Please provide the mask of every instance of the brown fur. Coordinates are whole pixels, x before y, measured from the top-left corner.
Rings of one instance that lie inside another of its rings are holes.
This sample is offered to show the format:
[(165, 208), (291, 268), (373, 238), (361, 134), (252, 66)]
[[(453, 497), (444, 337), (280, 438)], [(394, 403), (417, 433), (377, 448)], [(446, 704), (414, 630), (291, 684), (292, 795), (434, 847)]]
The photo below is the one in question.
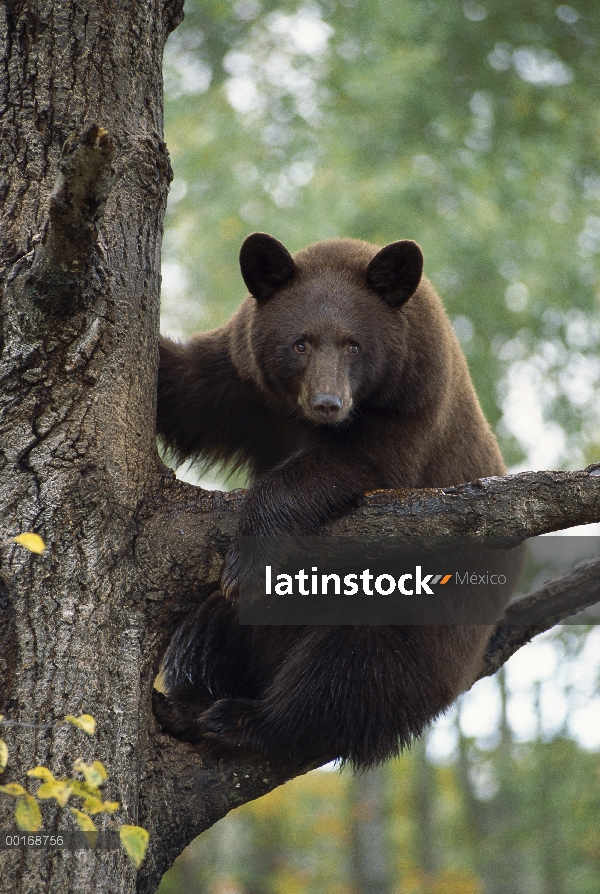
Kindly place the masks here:
[[(247, 238), (240, 255), (242, 273), (251, 293), (224, 327), (196, 336), (184, 346), (162, 338), (158, 391), (158, 432), (178, 458), (195, 457), (206, 463), (230, 463), (247, 468), (253, 481), (241, 514), (238, 535), (315, 534), (324, 521), (348, 509), (365, 490), (404, 487), (443, 487), (506, 472), (496, 441), (480, 409), (464, 357), (438, 296), (423, 275), (421, 250), (412, 241), (393, 243), (383, 249), (354, 240), (335, 240), (316, 244), (291, 257), (280, 243), (263, 233)], [(413, 738), (470, 683), (488, 634), (486, 627), (239, 627), (233, 603), (217, 592), (185, 621), (173, 640), (164, 665), (169, 698), (158, 706), (163, 724), (177, 734), (193, 740), (204, 737), (227, 747), (241, 746), (268, 755), (293, 757), (338, 756), (361, 768), (385, 759)], [(222, 590), (235, 601), (240, 557), (234, 541), (223, 572)]]

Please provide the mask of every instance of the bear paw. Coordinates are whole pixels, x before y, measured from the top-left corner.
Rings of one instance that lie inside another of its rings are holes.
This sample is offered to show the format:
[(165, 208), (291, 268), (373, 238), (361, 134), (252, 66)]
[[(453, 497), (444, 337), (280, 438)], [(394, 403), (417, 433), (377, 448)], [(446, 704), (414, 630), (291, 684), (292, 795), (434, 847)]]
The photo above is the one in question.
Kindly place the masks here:
[(251, 546), (247, 545), (242, 551), (238, 537), (232, 543), (227, 553), (220, 581), (221, 591), (227, 599), (234, 602), (238, 600), (241, 591), (245, 599), (253, 602), (264, 596), (265, 566), (276, 564), (280, 557), (273, 538), (254, 538)]
[(202, 714), (199, 723), (204, 736), (212, 742), (230, 750), (235, 750), (240, 748), (262, 754), (267, 754), (267, 748), (259, 731), (260, 711), (259, 701), (247, 699), (226, 698), (218, 701)]
[(183, 741), (194, 742), (200, 741), (204, 736), (201, 719), (206, 710), (207, 700), (199, 700), (195, 702), (183, 701), (176, 698), (168, 697), (157, 690), (152, 691), (152, 710), (162, 730), (167, 733)]
[(231, 545), (227, 553), (220, 581), (220, 587), (225, 598), (233, 602), (237, 601), (239, 593), (240, 553), (239, 543), (235, 540)]

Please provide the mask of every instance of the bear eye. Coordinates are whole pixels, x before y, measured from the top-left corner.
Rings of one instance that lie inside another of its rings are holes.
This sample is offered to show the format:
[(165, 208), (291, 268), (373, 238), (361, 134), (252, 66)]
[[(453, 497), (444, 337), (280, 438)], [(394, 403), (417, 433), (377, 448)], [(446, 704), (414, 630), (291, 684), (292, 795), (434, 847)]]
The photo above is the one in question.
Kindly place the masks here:
[(294, 348), (297, 353), (302, 354), (306, 353), (306, 344), (304, 341), (300, 340), (294, 344)]
[(357, 343), (353, 342), (350, 342), (348, 346), (348, 353), (355, 355), (359, 353), (360, 349), (360, 347)]

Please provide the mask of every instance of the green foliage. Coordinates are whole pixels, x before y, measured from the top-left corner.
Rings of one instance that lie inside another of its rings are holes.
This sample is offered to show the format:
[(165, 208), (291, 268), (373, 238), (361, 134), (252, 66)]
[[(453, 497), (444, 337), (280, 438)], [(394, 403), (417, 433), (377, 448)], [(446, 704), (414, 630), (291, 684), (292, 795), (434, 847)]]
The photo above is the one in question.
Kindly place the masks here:
[(600, 753), (589, 753), (561, 734), (545, 742), (541, 736), (527, 743), (508, 741), (483, 744), (461, 734), (458, 754), (442, 764), (427, 758), (423, 744), (415, 746), (401, 758), (373, 772), (380, 775), (384, 795), (371, 805), (360, 797), (360, 788), (371, 783), (367, 777), (357, 786), (349, 772), (314, 771), (235, 811), (193, 843), (162, 881), (159, 894), (178, 894), (189, 889), (214, 894), (234, 891), (238, 894), (337, 894), (372, 890), (361, 886), (357, 865), (362, 840), (372, 847), (374, 830), (382, 836), (389, 873), (389, 884), (373, 890), (403, 894), (527, 894), (538, 890), (554, 894), (596, 894), (600, 860)]
[[(108, 779), (106, 768), (98, 759), (88, 764), (78, 758), (73, 765), (73, 773), (84, 778), (66, 777), (58, 779), (46, 766), (37, 766), (27, 771), (26, 775), (42, 782), (33, 796), (21, 785), (15, 782), (0, 786), (0, 793), (16, 799), (15, 812), (15, 821), (19, 829), (33, 832), (42, 828), (43, 820), (38, 801), (54, 800), (60, 808), (68, 808), (81, 832), (97, 833), (98, 829), (91, 817), (100, 814), (113, 815), (119, 808), (119, 802), (103, 800), (101, 788)], [(141, 827), (111, 822), (113, 827), (119, 831), (122, 848), (137, 869), (143, 861), (149, 838), (148, 832)], [(89, 735), (95, 735), (95, 720), (91, 715), (83, 714), (78, 717), (68, 714), (64, 721), (84, 731)], [(4, 742), (0, 739), (0, 758), (5, 757), (4, 766), (0, 763), (0, 774), (8, 762), (8, 750)], [(79, 807), (69, 806), (71, 798), (80, 800)], [(96, 843), (92, 836), (88, 841), (92, 846)], [(0, 714), (0, 723), (5, 719)]]

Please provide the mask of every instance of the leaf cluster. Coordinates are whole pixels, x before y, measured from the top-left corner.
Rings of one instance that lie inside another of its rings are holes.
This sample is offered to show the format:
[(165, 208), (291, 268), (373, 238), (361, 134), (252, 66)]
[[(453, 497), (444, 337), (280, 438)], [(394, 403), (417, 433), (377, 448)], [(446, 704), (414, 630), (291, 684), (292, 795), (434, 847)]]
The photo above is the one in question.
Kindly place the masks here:
[[(73, 765), (73, 776), (56, 778), (49, 768), (39, 765), (27, 771), (27, 776), (41, 780), (41, 784), (33, 795), (17, 782), (0, 785), (0, 793), (16, 799), (15, 812), (15, 822), (20, 830), (34, 832), (42, 829), (43, 821), (40, 802), (53, 800), (61, 808), (67, 808), (81, 831), (88, 834), (88, 841), (92, 846), (97, 842), (98, 829), (92, 817), (103, 814), (111, 817), (119, 808), (119, 802), (104, 800), (101, 789), (109, 777), (101, 761), (95, 760), (88, 764), (78, 758)], [(136, 868), (140, 867), (145, 855), (149, 838), (148, 832), (141, 827), (115, 823), (123, 849)], [(91, 735), (95, 733), (95, 720), (91, 715), (83, 714), (78, 717), (67, 715), (65, 721)], [(0, 739), (0, 774), (4, 772), (9, 760), (9, 752), (5, 742)], [(76, 808), (70, 804), (71, 798), (79, 802)]]

